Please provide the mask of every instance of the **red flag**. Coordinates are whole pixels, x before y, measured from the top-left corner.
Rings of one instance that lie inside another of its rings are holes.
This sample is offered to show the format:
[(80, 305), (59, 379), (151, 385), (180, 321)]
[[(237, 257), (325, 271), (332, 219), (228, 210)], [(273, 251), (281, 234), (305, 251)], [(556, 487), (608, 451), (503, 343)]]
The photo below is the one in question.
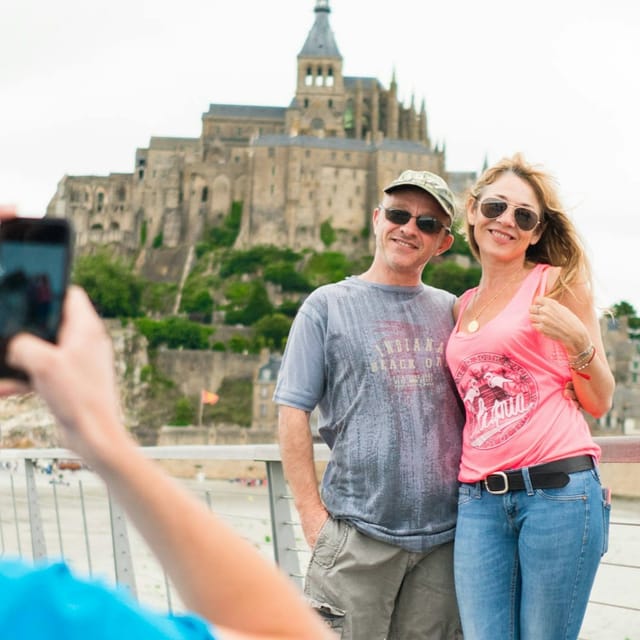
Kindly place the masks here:
[(219, 399), (219, 397), (216, 393), (204, 390), (201, 390), (201, 404), (209, 404), (213, 405), (217, 403)]

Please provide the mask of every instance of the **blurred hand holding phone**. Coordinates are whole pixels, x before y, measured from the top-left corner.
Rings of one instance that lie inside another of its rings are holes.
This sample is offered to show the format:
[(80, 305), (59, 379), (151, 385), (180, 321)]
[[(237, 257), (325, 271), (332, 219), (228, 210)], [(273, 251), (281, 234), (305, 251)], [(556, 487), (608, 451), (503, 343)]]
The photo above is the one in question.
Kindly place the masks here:
[(0, 378), (28, 379), (25, 373), (8, 366), (5, 360), (7, 344), (11, 337), (21, 332), (28, 332), (51, 342), (56, 342), (61, 316), (64, 297), (68, 283), (72, 256), (72, 228), (66, 219), (46, 218), (17, 218), (0, 207), (2, 218), (0, 225)]

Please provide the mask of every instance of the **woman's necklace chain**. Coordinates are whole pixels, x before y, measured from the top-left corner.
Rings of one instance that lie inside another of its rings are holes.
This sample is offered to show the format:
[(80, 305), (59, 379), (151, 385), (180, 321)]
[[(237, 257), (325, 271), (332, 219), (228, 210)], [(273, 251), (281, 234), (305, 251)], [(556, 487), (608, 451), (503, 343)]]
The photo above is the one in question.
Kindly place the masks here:
[[(487, 303), (483, 305), (480, 309), (468, 323), (467, 326), (467, 330), (470, 334), (476, 332), (479, 328), (479, 319), (482, 313), (506, 290), (508, 286), (512, 284), (521, 274), (519, 273), (509, 279)], [(479, 296), (479, 289), (474, 296), (471, 305), (472, 310)]]

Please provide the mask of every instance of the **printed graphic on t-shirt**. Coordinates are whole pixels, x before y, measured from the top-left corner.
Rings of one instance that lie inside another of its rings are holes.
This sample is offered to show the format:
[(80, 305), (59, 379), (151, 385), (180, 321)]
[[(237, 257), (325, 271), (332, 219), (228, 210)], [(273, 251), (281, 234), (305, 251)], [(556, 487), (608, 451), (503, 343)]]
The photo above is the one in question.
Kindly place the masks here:
[(538, 401), (538, 391), (533, 377), (519, 364), (500, 354), (482, 353), (465, 359), (460, 365), (454, 377), (455, 382), (465, 405), (470, 445), (479, 449), (489, 449), (500, 445), (507, 441), (526, 425), (532, 412)]
[(435, 339), (426, 332), (424, 325), (415, 325), (407, 323), (386, 321), (377, 323), (374, 329), (376, 340), (373, 345), (372, 356), (369, 364), (370, 370), (373, 374), (387, 377), (395, 391), (406, 391), (433, 386), (435, 376), (441, 376), (444, 366), (445, 341)]

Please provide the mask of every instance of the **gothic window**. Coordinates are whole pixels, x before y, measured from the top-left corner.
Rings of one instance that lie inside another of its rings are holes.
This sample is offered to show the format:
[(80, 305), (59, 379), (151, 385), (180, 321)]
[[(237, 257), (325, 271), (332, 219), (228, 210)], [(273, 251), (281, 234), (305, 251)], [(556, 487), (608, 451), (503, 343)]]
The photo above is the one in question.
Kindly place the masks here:
[(201, 193), (201, 202), (203, 203), (207, 202), (209, 193), (208, 187), (206, 186), (204, 186)]
[(329, 108), (333, 108), (333, 101), (334, 100), (330, 99), (328, 101), (328, 106)]
[(97, 194), (97, 211), (99, 212), (103, 210), (104, 202), (104, 192), (100, 191)]
[(304, 100), (304, 107), (307, 108), (308, 108), (309, 104), (309, 100), (310, 99), (306, 98)]
[(126, 189), (122, 184), (118, 189), (117, 193), (117, 197), (119, 202), (122, 202), (126, 200)]
[(142, 180), (144, 176), (144, 171), (143, 169), (139, 169), (138, 174), (139, 179)]
[(351, 135), (348, 137), (353, 137), (354, 123), (354, 118), (353, 101), (350, 99), (347, 103), (344, 114), (343, 119), (343, 125), (346, 132)]

